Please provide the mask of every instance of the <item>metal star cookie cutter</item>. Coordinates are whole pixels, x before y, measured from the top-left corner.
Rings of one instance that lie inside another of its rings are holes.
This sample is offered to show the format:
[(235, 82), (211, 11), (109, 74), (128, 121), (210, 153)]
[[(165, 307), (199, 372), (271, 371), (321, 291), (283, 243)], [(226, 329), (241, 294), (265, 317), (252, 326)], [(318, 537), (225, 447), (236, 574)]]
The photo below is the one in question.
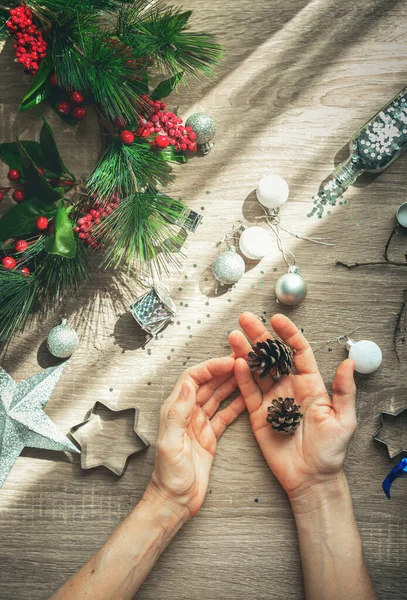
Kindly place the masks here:
[[(123, 409), (113, 409), (98, 400), (86, 415), (84, 421), (70, 428), (70, 434), (81, 448), (81, 468), (85, 470), (99, 466), (103, 466), (110, 470), (118, 476), (123, 475), (127, 468), (131, 456), (148, 448), (150, 444), (137, 430), (137, 425), (139, 410), (135, 407)], [(123, 438), (123, 431), (126, 436)]]
[(381, 425), (374, 436), (374, 440), (385, 445), (387, 449), (390, 458), (393, 458), (403, 452), (407, 452), (407, 407), (404, 407), (394, 413), (384, 411), (380, 413), (380, 417)]

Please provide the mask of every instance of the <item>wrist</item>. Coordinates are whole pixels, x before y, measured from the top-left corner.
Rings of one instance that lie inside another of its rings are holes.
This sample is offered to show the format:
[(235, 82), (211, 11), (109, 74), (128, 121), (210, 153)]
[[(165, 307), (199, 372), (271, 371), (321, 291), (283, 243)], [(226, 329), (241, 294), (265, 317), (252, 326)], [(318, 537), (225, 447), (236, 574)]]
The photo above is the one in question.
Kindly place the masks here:
[(348, 485), (344, 471), (342, 470), (335, 473), (310, 479), (288, 493), (293, 512), (296, 517), (325, 507), (343, 502), (343, 500), (350, 499), (350, 494)]
[(144, 505), (147, 511), (163, 524), (179, 529), (183, 524), (187, 522), (190, 517), (189, 511), (187, 507), (181, 505), (164, 493), (151, 481), (147, 487), (141, 501)]

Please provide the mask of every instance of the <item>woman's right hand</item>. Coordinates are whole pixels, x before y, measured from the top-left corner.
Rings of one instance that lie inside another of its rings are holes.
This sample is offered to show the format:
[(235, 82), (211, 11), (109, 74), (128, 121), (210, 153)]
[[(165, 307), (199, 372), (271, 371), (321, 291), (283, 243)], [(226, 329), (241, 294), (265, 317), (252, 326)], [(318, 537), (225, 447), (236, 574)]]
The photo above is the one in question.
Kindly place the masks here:
[[(312, 349), (303, 335), (290, 319), (279, 313), (271, 318), (271, 324), (277, 335), (295, 350), (294, 362), (296, 373), (285, 376), (275, 383), (271, 378), (261, 380), (251, 372), (246, 360), (252, 345), (272, 337), (256, 316), (250, 313), (243, 313), (238, 321), (250, 341), (251, 345), (241, 331), (235, 331), (230, 334), (229, 341), (237, 359), (235, 365), (235, 376), (249, 412), (253, 431), (268, 464), (290, 497), (294, 497), (314, 484), (334, 479), (340, 475), (347, 450), (357, 426), (355, 408), (356, 389), (353, 377), (354, 363), (348, 358), (338, 368), (333, 381), (333, 396), (331, 400), (320, 374)], [(267, 421), (267, 409), (277, 397), (292, 397), (300, 407), (304, 416), (298, 429), (292, 436), (275, 432)]]

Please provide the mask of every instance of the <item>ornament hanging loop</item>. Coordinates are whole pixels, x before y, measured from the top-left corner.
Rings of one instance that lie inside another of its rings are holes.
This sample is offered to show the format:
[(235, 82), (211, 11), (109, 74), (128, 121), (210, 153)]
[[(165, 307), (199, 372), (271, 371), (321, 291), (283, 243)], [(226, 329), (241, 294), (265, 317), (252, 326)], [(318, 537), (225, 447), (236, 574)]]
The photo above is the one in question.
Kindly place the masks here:
[(244, 228), (242, 220), (238, 220), (233, 223), (232, 229), (229, 233), (225, 234), (217, 244), (217, 247), (221, 245), (222, 243), (227, 242), (228, 242), (228, 247), (233, 246), (235, 241), (236, 243), (238, 235), (241, 234), (244, 229)]

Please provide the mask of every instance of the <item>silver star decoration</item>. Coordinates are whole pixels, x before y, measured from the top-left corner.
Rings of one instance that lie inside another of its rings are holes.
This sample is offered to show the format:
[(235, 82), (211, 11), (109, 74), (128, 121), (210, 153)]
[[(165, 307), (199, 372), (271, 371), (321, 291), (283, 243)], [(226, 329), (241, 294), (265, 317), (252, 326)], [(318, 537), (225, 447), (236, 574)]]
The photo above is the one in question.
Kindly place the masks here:
[(17, 459), (25, 447), (39, 448), (57, 451), (67, 451), (79, 453), (78, 448), (60, 431), (43, 410), (66, 365), (64, 363), (56, 367), (49, 368), (17, 384), (6, 371), (0, 367), (0, 487), (2, 486)]

